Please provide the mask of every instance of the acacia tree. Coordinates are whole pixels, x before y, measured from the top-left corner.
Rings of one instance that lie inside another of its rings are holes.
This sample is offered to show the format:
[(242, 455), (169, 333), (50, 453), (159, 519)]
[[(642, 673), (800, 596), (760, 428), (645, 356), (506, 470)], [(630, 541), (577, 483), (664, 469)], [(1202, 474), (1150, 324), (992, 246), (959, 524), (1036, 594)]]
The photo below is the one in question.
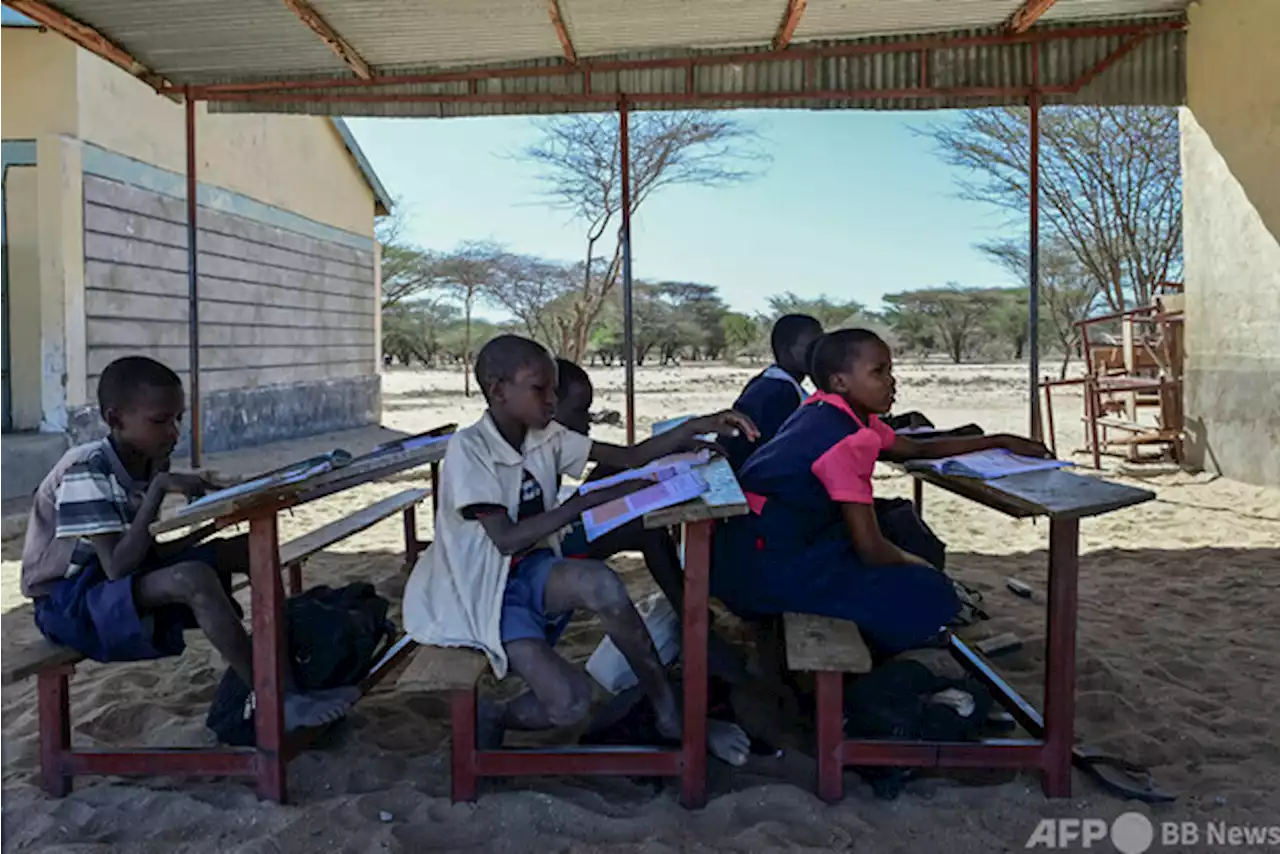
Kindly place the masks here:
[(954, 363), (960, 364), (971, 348), (974, 335), (982, 328), (983, 322), (994, 304), (990, 291), (962, 289), (957, 283), (949, 283), (945, 288), (923, 289), (885, 295), (882, 300), (889, 306), (887, 318), (894, 327), (910, 331), (928, 327), (938, 336)]
[(406, 228), (401, 206), (397, 205), (395, 214), (380, 218), (375, 228), (375, 235), (380, 247), (380, 273), (382, 292), (382, 305), (384, 309), (418, 297), (437, 286), (436, 256), (409, 242), (405, 235)]
[(465, 242), (452, 252), (438, 259), (437, 266), (438, 286), (452, 295), (462, 304), (464, 316), (464, 332), (461, 350), (461, 360), (464, 366), (464, 394), (469, 397), (471, 393), (471, 365), (474, 355), (472, 340), (473, 311), (476, 300), (489, 289), (496, 276), (498, 260), (503, 254), (502, 248), (487, 242)]
[(558, 314), (563, 308), (565, 297), (572, 292), (576, 279), (575, 272), (570, 266), (534, 256), (504, 252), (497, 255), (491, 277), (484, 287), (486, 295), (491, 302), (505, 309), (523, 325), (528, 336), (554, 349), (559, 345), (556, 320)]
[[(1075, 253), (1062, 239), (1054, 237), (1041, 245), (1039, 262), (1043, 326), (1052, 334), (1062, 351), (1059, 378), (1065, 378), (1072, 357), (1079, 352), (1082, 345), (1080, 328), (1076, 324), (1090, 316), (1099, 302), (1101, 292), (1097, 279), (1084, 269)], [(983, 244), (978, 248), (1017, 277), (1026, 278), (1028, 274), (1028, 255), (1025, 241), (1002, 240)]]
[[(621, 272), (623, 245), (618, 219), (622, 209), (619, 120), (615, 114), (590, 114), (547, 119), (539, 123), (539, 139), (523, 151), (521, 157), (539, 166), (548, 197), (587, 226), (584, 259), (578, 268), (579, 281), (556, 320), (560, 354), (580, 361), (589, 346), (592, 329), (614, 290)], [(662, 188), (677, 185), (724, 186), (751, 178), (763, 157), (756, 145), (759, 136), (746, 125), (720, 114), (701, 112), (644, 112), (629, 116), (631, 183), (630, 211), (633, 216), (650, 196)]]
[[(1068, 249), (1113, 311), (1150, 303), (1154, 285), (1182, 277), (1182, 221), (1178, 118), (1176, 109), (1157, 107), (1074, 106), (1045, 108), (1041, 113), (1040, 180), (1041, 220), (1049, 235)], [(960, 180), (961, 196), (1025, 215), (1029, 209), (1029, 112), (1022, 107), (964, 111), (956, 124), (934, 124), (927, 131), (945, 162), (964, 169), (969, 177)]]

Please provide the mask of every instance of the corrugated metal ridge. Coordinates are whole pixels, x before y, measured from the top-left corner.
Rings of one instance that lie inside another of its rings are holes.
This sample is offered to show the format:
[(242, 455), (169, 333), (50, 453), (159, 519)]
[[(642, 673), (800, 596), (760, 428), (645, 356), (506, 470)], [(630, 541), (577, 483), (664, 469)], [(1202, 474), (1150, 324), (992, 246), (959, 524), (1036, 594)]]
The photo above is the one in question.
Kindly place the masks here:
[[(211, 109), (226, 112), (275, 112), (344, 115), (427, 117), (563, 113), (613, 109), (616, 92), (628, 93), (636, 109), (725, 108), (744, 106), (811, 109), (930, 109), (1020, 104), (1033, 83), (1030, 70), (1031, 45), (1023, 43), (937, 47), (922, 54), (919, 50), (738, 63), (578, 72), (555, 59), (460, 68), (400, 68), (383, 70), (386, 75), (424, 75), (556, 68), (571, 74), (533, 74), (467, 81), (404, 83), (368, 89), (330, 89), (307, 91), (325, 100), (284, 102), (279, 95), (246, 102), (213, 101)], [(1078, 93), (1045, 94), (1045, 103), (1079, 103), (1179, 105), (1185, 102), (1185, 36), (1181, 30), (1166, 30), (1147, 36)], [(1134, 37), (1127, 35), (1099, 35), (1041, 42), (1038, 48), (1041, 87), (1070, 86)], [(804, 48), (912, 44), (922, 39), (952, 40), (998, 35), (1001, 28), (982, 28), (927, 35), (903, 35), (807, 43)], [(672, 51), (641, 51), (586, 64), (589, 70), (608, 63), (684, 60), (743, 54), (767, 55), (767, 50)], [(435, 101), (358, 102), (350, 98), (356, 92), (375, 92), (385, 98), (429, 97)], [(1108, 20), (1098, 26), (1162, 25), (1182, 18)], [(926, 98), (908, 96), (924, 82), (936, 89), (969, 91)], [(1088, 23), (1075, 22), (1044, 29), (1077, 30)], [(238, 84), (244, 79), (207, 82)]]

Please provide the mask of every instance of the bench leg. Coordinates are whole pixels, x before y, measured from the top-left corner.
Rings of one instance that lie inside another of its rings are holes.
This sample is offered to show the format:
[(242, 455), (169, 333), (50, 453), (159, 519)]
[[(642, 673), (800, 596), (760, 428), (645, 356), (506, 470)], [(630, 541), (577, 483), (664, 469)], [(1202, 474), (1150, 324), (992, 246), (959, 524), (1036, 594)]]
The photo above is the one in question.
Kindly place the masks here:
[(415, 563), (420, 549), (420, 545), (417, 534), (416, 506), (408, 506), (403, 513), (403, 520), (405, 543), (405, 561), (406, 567), (411, 569)]
[(69, 664), (39, 672), (37, 685), (42, 787), (53, 797), (63, 797), (70, 793), (72, 786), (72, 777), (62, 772), (62, 758), (70, 749), (69, 676), (73, 669)]
[(476, 726), (477, 704), (477, 689), (473, 686), (465, 689), (456, 689), (451, 692), (451, 721), (452, 733), (451, 756), (451, 799), (454, 803), (476, 801), (478, 793), (478, 777), (476, 772), (477, 736)]
[(1053, 520), (1050, 524), (1048, 613), (1047, 618), (1044, 705), (1045, 736), (1043, 789), (1048, 797), (1070, 797), (1072, 780), (1072, 748), (1074, 741), (1074, 696), (1076, 681), (1076, 633), (1078, 613), (1078, 520)]
[(302, 561), (297, 561), (288, 565), (289, 596), (298, 596), (303, 592), (302, 571)]
[(827, 803), (837, 803), (844, 797), (842, 747), (844, 739), (843, 722), (843, 673), (836, 671), (823, 671), (815, 674), (818, 796)]

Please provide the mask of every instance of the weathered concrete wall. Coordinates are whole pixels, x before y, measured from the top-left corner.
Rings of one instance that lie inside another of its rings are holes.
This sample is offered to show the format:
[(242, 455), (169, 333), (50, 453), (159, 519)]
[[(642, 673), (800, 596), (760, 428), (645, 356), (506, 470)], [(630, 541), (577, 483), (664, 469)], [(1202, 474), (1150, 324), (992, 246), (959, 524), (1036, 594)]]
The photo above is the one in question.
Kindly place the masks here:
[[(199, 213), (201, 421), (209, 450), (362, 425), (376, 421), (379, 414), (376, 363), (376, 317), (369, 298), (374, 287), (373, 242), (361, 249), (343, 242), (335, 229), (330, 241), (202, 204)], [(185, 201), (173, 195), (91, 174), (84, 183), (87, 379), (90, 398), (96, 396), (96, 381), (107, 364), (123, 355), (146, 354), (171, 366), (190, 387)], [(112, 172), (112, 161), (95, 152), (88, 159), (88, 167)]]
[(10, 417), (14, 430), (33, 430), (39, 427), (41, 416), (41, 384), (40, 295), (37, 206), (37, 178), (35, 166), (10, 166), (5, 179), (4, 194), (6, 235), (3, 261), (8, 279), (8, 307), (10, 322), (6, 331), (9, 353)]
[(1186, 407), (1191, 461), (1226, 476), (1254, 483), (1280, 485), (1280, 84), (1280, 3), (1254, 0), (1213, 0), (1191, 6), (1188, 40), (1188, 108), (1183, 111), (1182, 131), (1187, 309)]
[[(372, 237), (374, 197), (372, 192), (329, 119), (323, 117), (239, 114), (208, 115), (205, 104), (198, 104), (196, 129), (197, 175), (202, 182), (240, 193), (269, 205), (292, 211), (315, 221)], [(79, 132), (86, 142), (174, 172), (185, 173), (185, 123), (183, 106), (158, 95), (146, 86), (114, 66), (85, 51), (78, 51)]]

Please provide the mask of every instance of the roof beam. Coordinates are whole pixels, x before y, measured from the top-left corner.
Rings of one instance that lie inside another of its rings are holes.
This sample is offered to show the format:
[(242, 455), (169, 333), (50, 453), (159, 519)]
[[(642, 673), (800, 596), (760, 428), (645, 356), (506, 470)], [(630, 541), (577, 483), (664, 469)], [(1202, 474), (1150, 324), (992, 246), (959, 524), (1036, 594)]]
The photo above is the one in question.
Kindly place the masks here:
[(1054, 4), (1057, 0), (1025, 0), (1011, 17), (1007, 26), (1008, 31), (1012, 33), (1024, 33), (1039, 20)]
[(68, 16), (41, 0), (5, 0), (5, 5), (47, 29), (62, 35), (77, 45), (115, 65), (146, 83), (158, 92), (173, 90), (172, 84), (98, 31)]
[(345, 39), (341, 36), (304, 0), (283, 0), (284, 5), (290, 9), (299, 19), (324, 41), (333, 53), (349, 67), (360, 79), (369, 80), (374, 76), (371, 68)]
[(771, 46), (775, 51), (784, 49), (789, 45), (807, 5), (807, 0), (788, 0), (787, 8)]
[(569, 35), (560, 10), (558, 0), (547, 0), (548, 13), (551, 21), (561, 45), (566, 60), (571, 64), (577, 64), (578, 60), (576, 51)]

